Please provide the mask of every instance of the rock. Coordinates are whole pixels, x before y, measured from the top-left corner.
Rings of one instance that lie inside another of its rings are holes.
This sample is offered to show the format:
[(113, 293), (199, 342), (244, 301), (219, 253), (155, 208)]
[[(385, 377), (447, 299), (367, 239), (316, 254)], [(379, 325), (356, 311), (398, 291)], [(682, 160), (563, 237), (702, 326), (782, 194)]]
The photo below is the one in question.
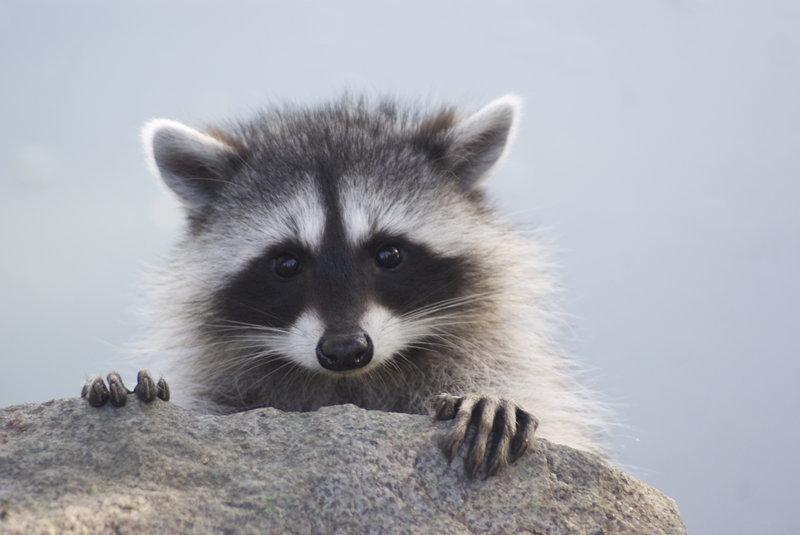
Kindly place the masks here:
[(160, 400), (147, 406), (132, 398), (125, 407), (95, 409), (79, 398), (0, 408), (0, 533), (332, 533), (339, 534), (382, 533), (613, 534), (620, 533), (685, 534), (674, 501), (594, 456), (541, 440), (519, 461), (491, 479), (467, 479), (460, 461), (448, 466), (437, 444), (444, 427), (423, 416), (369, 411), (350, 406), (332, 406), (313, 413), (287, 413), (268, 408), (226, 416), (199, 415)]

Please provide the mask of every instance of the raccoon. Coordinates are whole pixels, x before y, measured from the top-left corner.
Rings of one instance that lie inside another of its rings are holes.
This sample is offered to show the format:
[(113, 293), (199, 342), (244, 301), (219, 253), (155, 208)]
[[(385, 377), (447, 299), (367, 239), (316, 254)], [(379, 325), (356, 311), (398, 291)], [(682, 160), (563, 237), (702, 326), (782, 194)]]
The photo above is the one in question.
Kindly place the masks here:
[[(183, 404), (217, 414), (268, 406), (288, 411), (312, 411), (327, 405), (350, 403), (369, 409), (433, 415), (439, 420), (451, 420), (442, 447), (450, 460), (467, 441), (466, 472), (491, 475), (522, 455), (536, 435), (601, 455), (602, 408), (577, 378), (555, 341), (559, 323), (554, 281), (546, 249), (535, 237), (515, 229), (493, 207), (485, 190), (485, 178), (507, 153), (519, 118), (520, 99), (509, 94), (470, 114), (451, 107), (428, 108), (347, 96), (317, 107), (285, 106), (262, 112), (252, 120), (200, 130), (170, 120), (156, 119), (144, 125), (143, 138), (150, 168), (177, 197), (185, 209), (186, 231), (155, 285), (153, 348), (172, 358), (171, 381)], [(128, 391), (116, 373), (108, 376), (109, 387), (98, 377), (89, 378), (82, 393), (93, 405), (123, 404)], [(135, 392), (142, 400), (169, 399), (170, 387), (141, 371)]]

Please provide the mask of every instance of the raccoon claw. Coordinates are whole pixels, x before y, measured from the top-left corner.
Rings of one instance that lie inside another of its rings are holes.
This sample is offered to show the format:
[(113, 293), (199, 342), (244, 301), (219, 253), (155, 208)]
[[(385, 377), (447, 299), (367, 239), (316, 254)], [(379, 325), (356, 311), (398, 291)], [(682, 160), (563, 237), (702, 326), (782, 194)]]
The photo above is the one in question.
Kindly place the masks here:
[(157, 397), (164, 401), (169, 401), (170, 397), (170, 390), (168, 385), (166, 381), (162, 378), (160, 378), (157, 384)]
[(81, 391), (81, 397), (86, 399), (91, 406), (96, 407), (101, 407), (107, 403), (110, 396), (109, 391), (101, 377), (95, 375), (88, 378)]
[(457, 396), (442, 394), (435, 399), (437, 404), (435, 420), (454, 420), (441, 445), (449, 463), (454, 458), (468, 437), (470, 429), (474, 430), (465, 460), (465, 468), (469, 477), (475, 477), (485, 463), (485, 478), (498, 473), (504, 466), (517, 460), (528, 449), (539, 422), (534, 416), (510, 401), (493, 397), (473, 395)]
[(107, 379), (109, 387), (111, 405), (117, 407), (123, 407), (127, 402), (128, 390), (125, 386), (120, 375), (116, 372), (112, 372), (108, 374)]
[(144, 370), (140, 370), (137, 375), (137, 384), (133, 391), (141, 401), (148, 403), (154, 401), (157, 395), (156, 385), (149, 373)]
[(149, 403), (158, 398), (164, 401), (168, 401), (170, 397), (169, 386), (163, 378), (156, 383), (145, 369), (137, 374), (137, 384), (132, 391), (125, 386), (119, 373), (115, 372), (109, 373), (107, 377), (108, 387), (100, 376), (93, 376), (88, 379), (82, 388), (81, 397), (85, 398), (92, 407), (101, 407), (110, 402), (112, 406), (119, 407), (126, 405), (129, 394), (135, 394), (142, 402)]

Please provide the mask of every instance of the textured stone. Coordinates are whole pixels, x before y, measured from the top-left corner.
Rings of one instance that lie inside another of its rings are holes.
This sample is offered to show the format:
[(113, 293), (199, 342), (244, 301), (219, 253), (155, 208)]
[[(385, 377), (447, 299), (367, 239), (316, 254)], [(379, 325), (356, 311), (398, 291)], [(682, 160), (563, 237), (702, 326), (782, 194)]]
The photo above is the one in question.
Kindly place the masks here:
[(350, 406), (329, 407), (313, 413), (286, 413), (268, 408), (226, 416), (199, 415), (160, 400), (148, 406), (133, 399), (123, 408), (92, 408), (79, 398), (0, 408), (0, 533), (386, 533), (609, 534), (622, 533), (685, 534), (673, 500), (593, 456), (539, 439), (525, 457), (493, 478), (468, 480), (459, 460), (448, 466), (437, 445), (444, 426), (422, 416), (369, 411)]

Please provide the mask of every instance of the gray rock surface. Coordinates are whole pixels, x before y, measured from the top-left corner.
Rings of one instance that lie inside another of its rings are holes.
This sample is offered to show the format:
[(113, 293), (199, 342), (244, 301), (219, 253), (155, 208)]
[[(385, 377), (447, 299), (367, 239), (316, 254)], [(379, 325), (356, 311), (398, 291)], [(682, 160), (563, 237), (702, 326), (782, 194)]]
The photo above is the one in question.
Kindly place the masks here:
[(332, 533), (336, 534), (385, 533), (609, 534), (622, 533), (683, 534), (684, 529), (673, 500), (591, 455), (538, 439), (529, 454), (493, 478), (468, 480), (459, 461), (448, 466), (437, 444), (446, 423), (434, 424), (427, 417), (362, 410), (352, 406), (329, 407), (314, 413), (285, 413), (269, 408), (227, 416), (199, 415), (160, 400), (147, 406), (132, 398), (126, 407), (93, 409), (79, 398), (0, 408), (0, 533)]

